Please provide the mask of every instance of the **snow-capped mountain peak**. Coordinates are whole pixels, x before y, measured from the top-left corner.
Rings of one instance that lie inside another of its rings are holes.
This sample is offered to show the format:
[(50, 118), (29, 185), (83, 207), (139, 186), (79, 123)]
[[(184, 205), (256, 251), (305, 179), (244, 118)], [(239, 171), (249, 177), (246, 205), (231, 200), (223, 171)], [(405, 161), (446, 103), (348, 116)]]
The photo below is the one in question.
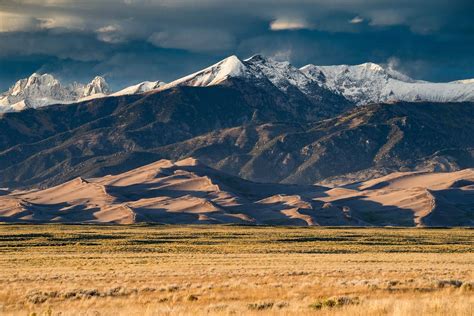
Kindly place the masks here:
[(296, 87), (303, 92), (307, 92), (310, 83), (312, 82), (313, 87), (318, 85), (297, 68), (291, 65), (289, 62), (285, 61), (281, 62), (270, 58), (266, 58), (261, 55), (255, 55), (244, 61), (248, 68), (252, 69), (257, 77), (264, 77), (267, 79), (279, 89), (285, 92), (290, 86)]
[(14, 86), (10, 90), (10, 95), (15, 96), (19, 96), (25, 93), (25, 91), (29, 91), (39, 93), (44, 89), (56, 89), (60, 88), (60, 82), (55, 78), (52, 75), (46, 74), (41, 75), (34, 72), (30, 77), (17, 81)]
[(291, 107), (294, 111), (298, 111), (298, 109), (310, 104), (314, 105), (318, 112), (318, 115), (327, 115), (341, 111), (351, 105), (345, 98), (333, 92), (326, 88), (321, 87), (318, 82), (307, 76), (303, 72), (286, 61), (282, 62), (259, 55), (255, 55), (242, 61), (237, 56), (231, 56), (209, 67), (185, 77), (172, 82), (158, 89), (163, 90), (179, 86), (185, 86), (204, 87), (216, 85), (230, 85), (248, 92), (245, 87), (255, 88), (259, 90), (257, 97), (261, 97), (262, 93), (274, 97), (284, 103), (286, 107)]
[(27, 108), (34, 108), (57, 103), (63, 104), (92, 99), (109, 95), (114, 96), (138, 94), (153, 90), (160, 91), (178, 86), (187, 86), (204, 87), (226, 83), (229, 79), (236, 78), (256, 87), (262, 88), (268, 93), (283, 93), (298, 102), (308, 96), (315, 103), (331, 100), (329, 104), (348, 103), (362, 104), (400, 101), (457, 102), (474, 101), (474, 78), (444, 83), (434, 83), (413, 79), (387, 65), (381, 65), (370, 62), (357, 65), (318, 66), (310, 64), (298, 69), (286, 61), (277, 61), (258, 54), (244, 60), (232, 55), (208, 67), (167, 84), (160, 81), (147, 81), (127, 87), (112, 94), (104, 77), (97, 76), (88, 84), (75, 83), (64, 85), (52, 75), (34, 73), (27, 78), (19, 80), (7, 91), (0, 95), (0, 112), (17, 111)]
[(26, 108), (35, 108), (53, 104), (69, 103), (82, 100), (85, 98), (93, 98), (107, 95), (110, 91), (104, 78), (97, 76), (91, 82), (86, 85), (75, 83), (67, 85), (63, 85), (57, 78), (50, 74), (42, 74), (34, 73), (27, 78), (18, 80), (9, 90), (0, 95), (0, 112), (20, 111)]
[(314, 88), (319, 85), (308, 77), (297, 68), (293, 66), (288, 62), (282, 62), (267, 58), (261, 55), (255, 55), (242, 61), (237, 56), (231, 56), (213, 65), (202, 70), (174, 81), (160, 88), (162, 90), (177, 86), (198, 86), (202, 87), (216, 85), (220, 84), (230, 78), (238, 78), (251, 81), (256, 84), (264, 82), (269, 82), (284, 93), (291, 86), (298, 88), (303, 92), (308, 89), (308, 84), (312, 82)]
[(401, 101), (416, 102), (414, 101), (447, 102), (474, 101), (474, 83), (466, 79), (461, 86), (459, 82), (445, 83), (433, 83), (419, 80), (415, 80), (406, 75), (391, 68), (372, 63), (364, 63), (357, 65), (344, 65), (324, 66), (308, 65), (300, 68), (301, 71), (321, 85), (329, 89), (346, 97), (347, 99), (360, 105), (370, 103)]
[(161, 87), (162, 90), (177, 86), (197, 86), (201, 87), (215, 85), (220, 83), (230, 77), (237, 77), (244, 76), (248, 71), (246, 67), (238, 57), (233, 55), (209, 67), (174, 81)]
[(104, 78), (100, 76), (96, 76), (90, 83), (85, 86), (82, 93), (82, 97), (88, 97), (93, 95), (100, 94), (106, 95), (110, 93), (110, 90), (108, 85)]
[(71, 84), (64, 85), (56, 78), (50, 74), (42, 74), (34, 73), (27, 78), (20, 79), (7, 91), (0, 95), (0, 113), (6, 112), (19, 111), (29, 108), (36, 108), (53, 104), (67, 104), (80, 101), (84, 101), (109, 96), (118, 96), (123, 95), (138, 94), (157, 89), (166, 84), (161, 81), (145, 81), (125, 88), (112, 94), (107, 82), (103, 77), (99, 76), (94, 77), (91, 82), (84, 84), (75, 82)]
[(378, 64), (372, 63), (373, 62), (369, 62), (359, 65), (366, 68), (372, 71), (377, 72), (384, 71), (384, 68)]

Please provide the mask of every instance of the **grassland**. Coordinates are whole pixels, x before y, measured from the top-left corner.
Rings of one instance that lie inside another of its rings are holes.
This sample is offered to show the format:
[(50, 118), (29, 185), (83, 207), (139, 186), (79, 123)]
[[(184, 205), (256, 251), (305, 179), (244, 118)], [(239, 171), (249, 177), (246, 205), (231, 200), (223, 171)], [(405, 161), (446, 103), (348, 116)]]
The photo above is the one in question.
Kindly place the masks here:
[(472, 315), (474, 303), (474, 230), (469, 229), (325, 228), (201, 226), (106, 226), (66, 225), (0, 225), (0, 315), (128, 315), (268, 315)]

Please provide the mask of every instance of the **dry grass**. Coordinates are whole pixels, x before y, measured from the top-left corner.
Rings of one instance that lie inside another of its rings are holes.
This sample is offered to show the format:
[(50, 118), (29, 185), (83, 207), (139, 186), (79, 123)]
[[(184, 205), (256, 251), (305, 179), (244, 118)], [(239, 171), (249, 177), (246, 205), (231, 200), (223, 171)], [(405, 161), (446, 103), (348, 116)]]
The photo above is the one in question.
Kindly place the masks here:
[(242, 315), (473, 315), (473, 294), (473, 243), (474, 231), (467, 229), (380, 229), (190, 226), (128, 226), (0, 225), (0, 314), (5, 315), (145, 315)]

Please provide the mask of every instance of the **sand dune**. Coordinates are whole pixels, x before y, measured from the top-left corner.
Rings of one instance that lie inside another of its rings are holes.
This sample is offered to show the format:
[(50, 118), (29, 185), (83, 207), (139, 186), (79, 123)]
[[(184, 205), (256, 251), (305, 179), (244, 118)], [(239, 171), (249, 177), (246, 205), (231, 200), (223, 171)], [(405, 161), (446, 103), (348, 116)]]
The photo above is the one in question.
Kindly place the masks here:
[(460, 180), (470, 181), (474, 181), (474, 169), (465, 169), (460, 171), (447, 173), (406, 172), (404, 173), (393, 173), (377, 179), (367, 181), (357, 188), (365, 190), (375, 186), (380, 187), (386, 186), (392, 189), (398, 188), (399, 189), (405, 189), (417, 187), (423, 187), (429, 189), (446, 189), (452, 186)]
[(466, 169), (457, 172), (437, 173), (421, 173), (411, 172), (390, 174), (386, 176), (364, 182), (346, 185), (343, 189), (336, 188), (329, 191), (329, 196), (324, 200), (350, 209), (355, 216), (364, 218), (370, 218), (372, 223), (377, 225), (438, 226), (474, 226), (474, 169)]
[(286, 225), (357, 225), (446, 226), (469, 226), (474, 224), (474, 169), (448, 173), (395, 173), (373, 180), (331, 188), (326, 187), (255, 183), (231, 176), (203, 165), (193, 158), (174, 162), (163, 160), (120, 174), (88, 179), (77, 178), (63, 184), (43, 190), (35, 190), (23, 192), (4, 192), (0, 197), (0, 220), (11, 222), (72, 222), (129, 224), (139, 222), (150, 222), (176, 224), (220, 223)]

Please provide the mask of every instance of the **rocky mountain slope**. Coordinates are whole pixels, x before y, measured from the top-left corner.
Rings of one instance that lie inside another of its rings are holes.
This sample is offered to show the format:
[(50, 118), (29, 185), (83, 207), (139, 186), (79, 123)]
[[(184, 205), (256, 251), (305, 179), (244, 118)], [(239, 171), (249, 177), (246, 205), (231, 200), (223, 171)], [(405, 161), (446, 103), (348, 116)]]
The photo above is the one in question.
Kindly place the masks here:
[(367, 182), (332, 188), (317, 186), (262, 184), (246, 181), (209, 168), (193, 159), (189, 158), (175, 163), (168, 160), (162, 160), (118, 175), (89, 179), (78, 178), (45, 190), (6, 193), (0, 197), (0, 220), (14, 222), (58, 222), (113, 223), (128, 224), (140, 222), (150, 222), (172, 224), (228, 223), (243, 224), (292, 225), (411, 226), (437, 226), (441, 225), (460, 226), (474, 224), (474, 171), (469, 169), (458, 172), (437, 174), (397, 173)]
[(192, 156), (215, 168), (256, 181), (310, 184), (323, 181), (330, 184), (359, 181), (398, 171), (418, 170), (429, 171), (452, 171), (474, 166), (474, 142), (472, 138), (474, 118), (474, 103), (464, 103), (435, 104), (428, 103), (399, 103), (391, 105), (374, 105), (358, 107), (335, 118), (307, 124), (274, 123), (259, 125), (249, 125), (216, 131), (181, 142), (152, 150), (169, 159), (178, 159), (188, 156)]
[(403, 101), (410, 102), (459, 102), (474, 101), (474, 82), (471, 80), (464, 80), (445, 83), (436, 83), (418, 80), (415, 80), (389, 67), (385, 67), (372, 63), (366, 63), (358, 65), (316, 66), (310, 64), (299, 69), (308, 77), (319, 83), (323, 87), (340, 94), (359, 105), (374, 103)]
[(265, 94), (274, 96), (275, 99), (279, 98), (283, 98), (287, 99), (288, 107), (298, 110), (302, 105), (306, 107), (311, 105), (317, 109), (317, 115), (306, 117), (306, 119), (318, 119), (324, 116), (328, 117), (341, 112), (353, 106), (353, 104), (337, 93), (333, 92), (306, 75), (301, 71), (287, 62), (281, 62), (259, 55), (255, 55), (248, 59), (242, 60), (235, 56), (231, 56), (207, 68), (164, 85), (159, 89), (164, 90), (174, 87), (181, 86), (206, 87), (220, 85), (226, 85), (229, 81), (236, 82), (240, 82), (246, 86), (251, 86), (260, 90)]
[[(306, 120), (315, 108), (310, 105), (295, 111), (280, 99), (273, 99), (259, 90), (242, 90), (242, 82), (227, 81), (228, 85), (205, 87), (178, 87), (148, 94), (98, 99), (65, 107), (58, 105), (40, 109), (4, 114), (0, 121), (0, 187), (15, 188), (58, 184), (79, 176), (88, 177), (120, 172), (163, 158), (177, 160), (192, 156), (215, 168), (249, 180), (266, 182), (312, 184), (317, 182), (342, 183), (363, 180), (397, 171), (419, 170), (430, 171), (452, 171), (474, 166), (474, 103), (400, 103), (389, 105), (373, 105), (357, 107), (336, 117), (317, 121)], [(267, 98), (250, 98), (249, 95), (261, 95)]]
[[(219, 129), (252, 123), (279, 122), (302, 122), (327, 117), (329, 108), (322, 103), (320, 107), (306, 98), (297, 100), (270, 87), (260, 88), (238, 79), (230, 78), (221, 85), (206, 87), (178, 87), (148, 93), (96, 99), (66, 106), (58, 105), (38, 109), (0, 115), (0, 171), (3, 175), (0, 180), (7, 186), (32, 185), (36, 181), (42, 182), (54, 175), (68, 176), (72, 168), (83, 164), (85, 160), (96, 159), (101, 156), (116, 154), (131, 154), (178, 142)], [(17, 173), (12, 170), (22, 164), (21, 171)], [(335, 108), (331, 108), (329, 113), (337, 113)]]

